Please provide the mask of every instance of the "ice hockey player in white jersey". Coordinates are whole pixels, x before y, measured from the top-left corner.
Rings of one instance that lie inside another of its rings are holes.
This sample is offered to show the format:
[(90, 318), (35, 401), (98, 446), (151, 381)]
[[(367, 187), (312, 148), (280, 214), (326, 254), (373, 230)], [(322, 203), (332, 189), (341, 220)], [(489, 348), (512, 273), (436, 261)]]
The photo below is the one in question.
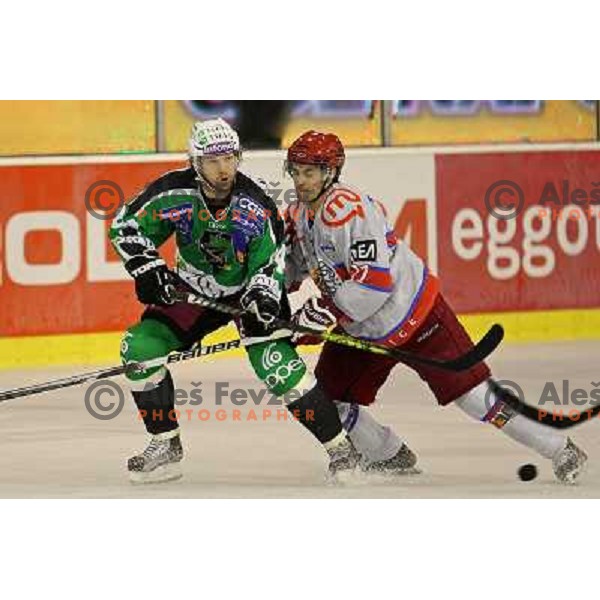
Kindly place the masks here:
[[(290, 340), (291, 332), (271, 325), (275, 318), (290, 319), (289, 306), (284, 289), (284, 227), (273, 202), (255, 182), (238, 170), (241, 152), (238, 133), (222, 119), (195, 123), (190, 140), (190, 165), (186, 168), (168, 172), (152, 182), (123, 208), (112, 224), (109, 237), (135, 282), (136, 296), (146, 307), (139, 321), (128, 328), (123, 337), (121, 349), (123, 363), (142, 362), (186, 349), (231, 320), (229, 315), (179, 301), (174, 291), (192, 292), (246, 309), (246, 314), (236, 321), (247, 355), (257, 376), (275, 396), (284, 397), (295, 389), (301, 396), (286, 406), (324, 447), (329, 456), (329, 473), (335, 475), (365, 458), (370, 467), (399, 471), (413, 458), (402, 447), (402, 442), (391, 430), (378, 424), (357, 406), (337, 405), (327, 398)], [(128, 376), (133, 398), (150, 438), (147, 448), (127, 461), (129, 475), (133, 483), (151, 483), (181, 477), (180, 463), (184, 453), (177, 416), (173, 378), (167, 367), (154, 367)], [(166, 264), (157, 250), (170, 238), (175, 238), (177, 251), (176, 271)], [(342, 427), (352, 431), (352, 441), (347, 439)]]
[[(440, 291), (438, 278), (410, 248), (395, 236), (377, 200), (339, 181), (346, 154), (337, 135), (308, 131), (295, 140), (287, 152), (286, 170), (292, 177), (298, 199), (289, 208), (286, 219), (287, 258), (286, 284), (291, 290), (309, 275), (321, 290), (321, 300), (310, 299), (295, 317), (310, 327), (317, 312), (320, 323), (327, 312), (341, 332), (385, 346), (401, 349), (417, 356), (438, 359), (454, 358), (472, 349), (473, 343)], [(467, 371), (449, 372), (407, 360), (405, 364), (415, 370), (428, 385), (441, 406), (454, 404), (474, 419), (492, 424), (511, 438), (551, 460), (556, 478), (565, 483), (575, 482), (588, 457), (574, 442), (557, 431), (515, 412), (507, 401), (510, 391), (499, 386), (492, 378), (489, 367), (483, 361)], [(327, 342), (323, 347), (315, 372), (320, 384), (334, 400), (366, 406), (374, 402), (377, 393), (398, 361), (393, 358)]]

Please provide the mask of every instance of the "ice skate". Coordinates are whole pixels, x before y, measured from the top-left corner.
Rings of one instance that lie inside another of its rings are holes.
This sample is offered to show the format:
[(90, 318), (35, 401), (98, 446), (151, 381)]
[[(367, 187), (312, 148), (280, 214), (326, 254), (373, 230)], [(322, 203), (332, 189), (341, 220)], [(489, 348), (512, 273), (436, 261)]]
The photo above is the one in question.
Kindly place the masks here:
[(127, 465), (131, 482), (135, 484), (144, 483), (155, 483), (171, 481), (182, 477), (180, 462), (183, 457), (183, 450), (178, 429), (172, 431), (152, 436), (150, 442), (143, 452), (130, 458)]
[(361, 457), (350, 439), (346, 435), (339, 443), (330, 445), (326, 448), (330, 458), (328, 469), (328, 480), (332, 482), (337, 482), (345, 480), (354, 473), (356, 468), (359, 463)]
[(417, 459), (416, 454), (405, 444), (402, 445), (396, 454), (388, 459), (374, 462), (367, 465), (361, 464), (362, 471), (369, 474), (388, 475), (407, 475), (420, 474), (422, 471), (416, 467)]
[(553, 458), (552, 463), (555, 476), (560, 481), (566, 484), (574, 484), (577, 479), (584, 469), (588, 458), (586, 453), (577, 446), (574, 443), (570, 438), (567, 438), (565, 447)]

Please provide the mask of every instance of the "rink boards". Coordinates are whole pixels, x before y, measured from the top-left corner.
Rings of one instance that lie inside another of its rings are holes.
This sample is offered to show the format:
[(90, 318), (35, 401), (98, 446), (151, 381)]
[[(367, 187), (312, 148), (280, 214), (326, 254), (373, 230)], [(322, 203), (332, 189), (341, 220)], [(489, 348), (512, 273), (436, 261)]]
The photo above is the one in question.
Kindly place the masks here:
[[(457, 148), (411, 150), (391, 149), (350, 149), (344, 178), (382, 203), (397, 233), (442, 276), (442, 289), (475, 337), (495, 321), (504, 324), (510, 342), (600, 338), (600, 154), (596, 145), (571, 145)], [(144, 184), (164, 171), (184, 165), (182, 154), (114, 157), (0, 159), (0, 184), (5, 200), (0, 220), (0, 293), (3, 299), (0, 320), (0, 365), (4, 368), (54, 364), (116, 362), (121, 331), (138, 319), (141, 308), (134, 299), (132, 284), (105, 237), (109, 221), (97, 218), (85, 207), (111, 206), (134, 195)], [(290, 180), (282, 174), (283, 152), (248, 152), (241, 169), (264, 180), (277, 205), (282, 208), (293, 198)], [(514, 219), (500, 220), (491, 214), (499, 205), (516, 205)], [(230, 327), (212, 339), (229, 339), (236, 334)]]

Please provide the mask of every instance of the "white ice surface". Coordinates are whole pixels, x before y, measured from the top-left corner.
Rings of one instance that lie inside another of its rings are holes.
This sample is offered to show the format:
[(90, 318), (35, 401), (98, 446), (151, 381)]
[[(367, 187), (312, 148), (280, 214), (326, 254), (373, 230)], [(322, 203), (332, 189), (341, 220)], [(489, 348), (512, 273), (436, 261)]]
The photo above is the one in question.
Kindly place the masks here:
[[(83, 400), (86, 385), (5, 402), (0, 405), (0, 497), (183, 498), (424, 498), (513, 497), (558, 498), (600, 497), (600, 418), (569, 429), (572, 436), (590, 455), (588, 471), (579, 485), (568, 488), (554, 481), (550, 464), (488, 426), (472, 422), (455, 407), (439, 408), (424, 384), (406, 368), (397, 366), (372, 410), (381, 421), (393, 426), (418, 454), (423, 475), (392, 480), (362, 479), (347, 485), (333, 486), (324, 483), (326, 459), (319, 445), (295, 422), (261, 418), (263, 408), (277, 410), (270, 406), (253, 407), (251, 400), (239, 408), (226, 401), (221, 407), (215, 406), (214, 393), (216, 381), (228, 381), (231, 387), (260, 389), (245, 359), (230, 358), (205, 362), (201, 360), (172, 367), (177, 387), (191, 391), (190, 381), (203, 381), (203, 405), (179, 407), (195, 411), (193, 421), (181, 420), (186, 457), (183, 464), (184, 478), (176, 482), (150, 486), (134, 486), (129, 483), (125, 469), (126, 458), (145, 444), (143, 428), (136, 418), (134, 406), (128, 394), (123, 412), (111, 421), (96, 420), (87, 413)], [(507, 345), (498, 350), (491, 362), (496, 378), (516, 380), (530, 398), (539, 397), (544, 381), (553, 380), (560, 391), (562, 379), (569, 378), (572, 386), (592, 390), (592, 381), (600, 382), (600, 341), (528, 345)], [(28, 371), (0, 371), (0, 390), (85, 371), (90, 367), (73, 366), (68, 368)], [(518, 466), (529, 461), (539, 466), (539, 477), (529, 484), (518, 481), (516, 474)], [(232, 409), (241, 409), (242, 419), (255, 407), (259, 420), (232, 422)], [(199, 408), (211, 411), (211, 419), (202, 423), (196, 416)], [(227, 411), (227, 419), (219, 422), (214, 416), (217, 407)]]

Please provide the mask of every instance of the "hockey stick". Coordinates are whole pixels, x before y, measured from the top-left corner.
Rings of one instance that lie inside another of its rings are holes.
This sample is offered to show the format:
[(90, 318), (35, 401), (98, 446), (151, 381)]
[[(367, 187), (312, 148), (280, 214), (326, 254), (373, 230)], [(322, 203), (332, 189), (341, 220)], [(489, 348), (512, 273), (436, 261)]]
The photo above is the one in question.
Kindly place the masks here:
[(12, 399), (41, 393), (52, 390), (74, 386), (93, 381), (117, 376), (168, 364), (180, 362), (237, 348), (241, 346), (241, 340), (237, 339), (207, 346), (198, 345), (186, 351), (176, 352), (141, 363), (133, 363), (90, 372), (65, 378), (53, 380), (44, 383), (8, 390), (0, 393), (0, 402)]
[[(565, 415), (561, 412), (557, 413), (534, 407), (525, 403), (520, 400), (515, 398), (515, 399), (508, 402), (515, 411), (530, 420), (536, 421), (546, 426), (557, 429), (566, 429), (588, 422), (600, 414), (600, 405), (584, 410), (574, 410)], [(573, 416), (569, 415), (573, 412)]]
[[(409, 360), (451, 371), (460, 371), (468, 369), (486, 358), (501, 342), (504, 332), (500, 325), (495, 324), (469, 352), (455, 359), (444, 361), (415, 356), (411, 353), (395, 349), (391, 349), (352, 337), (331, 332), (318, 332), (306, 327), (294, 326), (286, 321), (276, 320), (275, 325), (280, 328), (321, 337), (323, 340), (403, 360)], [(117, 376), (146, 369), (187, 360), (236, 348), (241, 345), (240, 339), (208, 346), (198, 345), (187, 351), (177, 352), (142, 363), (132, 363), (55, 380), (43, 383), (0, 392), (0, 402), (12, 399), (78, 385), (88, 382)], [(236, 316), (242, 316), (245, 311), (191, 294), (185, 294), (177, 298), (179, 300)], [(537, 414), (537, 410), (515, 399), (515, 403), (519, 405), (516, 409), (524, 412), (528, 410)], [(561, 426), (572, 426), (575, 422)], [(562, 425), (554, 423), (555, 428)], [(600, 411), (599, 406), (594, 414)]]
[[(373, 353), (395, 358), (404, 361), (414, 362), (454, 372), (466, 370), (474, 366), (491, 354), (503, 339), (504, 331), (501, 325), (495, 323), (479, 342), (468, 352), (456, 358), (447, 360), (440, 360), (417, 356), (410, 352), (386, 347), (346, 335), (330, 332), (320, 332), (279, 319), (275, 319), (272, 325), (278, 328), (315, 336), (324, 340)], [(237, 317), (243, 316), (246, 312), (240, 308), (220, 303), (208, 298), (185, 292), (177, 292), (176, 297), (177, 301), (200, 306)]]

